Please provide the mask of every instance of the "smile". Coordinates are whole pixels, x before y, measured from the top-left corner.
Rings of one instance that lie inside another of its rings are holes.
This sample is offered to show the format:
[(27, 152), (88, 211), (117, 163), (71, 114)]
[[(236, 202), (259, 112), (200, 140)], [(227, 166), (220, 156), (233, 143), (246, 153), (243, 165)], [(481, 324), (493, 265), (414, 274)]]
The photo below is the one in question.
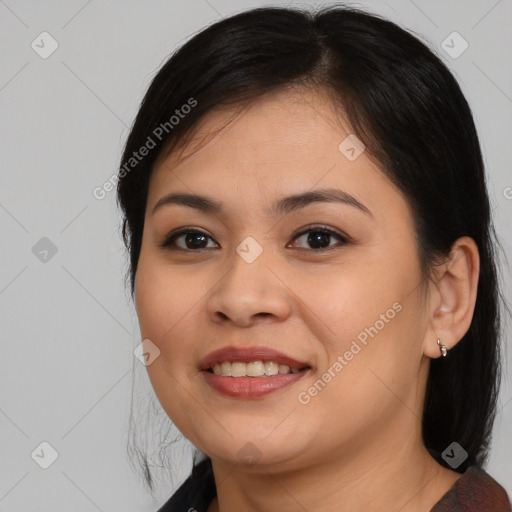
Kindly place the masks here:
[(216, 364), (210, 369), (213, 374), (229, 377), (239, 378), (242, 377), (255, 377), (272, 376), (282, 374), (298, 373), (300, 370), (296, 368), (291, 368), (287, 365), (282, 364), (272, 361), (255, 361), (247, 363), (241, 362), (235, 362), (223, 361), (222, 363)]
[(265, 347), (253, 347), (239, 348), (230, 346), (216, 351), (208, 355), (202, 362), (199, 368), (207, 384), (217, 392), (231, 397), (243, 399), (254, 399), (259, 398), (290, 385), (305, 376), (312, 369), (307, 363), (298, 361), (275, 350)]

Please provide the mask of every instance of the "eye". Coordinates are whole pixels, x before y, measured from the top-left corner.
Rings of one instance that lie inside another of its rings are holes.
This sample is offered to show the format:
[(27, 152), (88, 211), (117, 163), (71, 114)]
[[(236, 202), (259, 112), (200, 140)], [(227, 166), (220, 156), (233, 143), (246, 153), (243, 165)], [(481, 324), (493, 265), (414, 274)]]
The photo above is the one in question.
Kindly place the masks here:
[[(193, 229), (183, 229), (177, 232), (172, 233), (161, 243), (161, 247), (171, 250), (200, 251), (200, 250), (217, 248), (218, 244), (208, 235), (204, 232)], [(331, 246), (332, 237), (338, 240), (338, 245), (344, 245), (348, 243), (348, 238), (339, 233), (324, 226), (313, 226), (295, 235), (292, 240), (299, 240), (303, 239), (303, 243), (309, 244), (310, 247), (299, 247), (289, 244), (288, 247), (303, 249), (311, 249), (315, 251), (319, 251), (331, 249), (337, 244)], [(214, 245), (208, 245), (208, 240), (212, 241)]]
[(162, 247), (170, 249), (187, 250), (199, 250), (213, 248), (207, 246), (207, 239), (213, 240), (209, 235), (197, 230), (188, 229), (179, 231), (168, 236), (161, 245)]
[(294, 236), (294, 240), (303, 240), (304, 243), (308, 244), (313, 247), (297, 247), (301, 249), (307, 248), (305, 249), (311, 248), (317, 251), (320, 251), (333, 248), (334, 246), (329, 244), (329, 240), (335, 237), (338, 241), (338, 245), (344, 245), (348, 243), (348, 238), (339, 233), (327, 228), (323, 226), (314, 226)]

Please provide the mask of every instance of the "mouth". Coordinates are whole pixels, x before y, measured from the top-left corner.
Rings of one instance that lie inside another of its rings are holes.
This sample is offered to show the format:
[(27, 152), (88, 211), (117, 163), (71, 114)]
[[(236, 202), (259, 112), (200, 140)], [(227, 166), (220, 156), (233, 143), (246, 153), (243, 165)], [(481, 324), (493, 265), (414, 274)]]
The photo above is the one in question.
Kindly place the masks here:
[(269, 377), (277, 375), (285, 375), (298, 373), (309, 368), (309, 366), (305, 366), (301, 368), (291, 368), (287, 365), (278, 363), (274, 361), (252, 361), (247, 363), (238, 361), (224, 361), (215, 365), (205, 370), (216, 375), (235, 378), (248, 377), (254, 378), (261, 377)]
[(271, 349), (259, 347), (240, 349), (229, 347), (217, 351), (207, 356), (200, 366), (200, 370), (207, 384), (219, 393), (232, 397), (244, 399), (260, 398), (272, 392), (292, 384), (304, 376), (311, 370), (311, 366)]

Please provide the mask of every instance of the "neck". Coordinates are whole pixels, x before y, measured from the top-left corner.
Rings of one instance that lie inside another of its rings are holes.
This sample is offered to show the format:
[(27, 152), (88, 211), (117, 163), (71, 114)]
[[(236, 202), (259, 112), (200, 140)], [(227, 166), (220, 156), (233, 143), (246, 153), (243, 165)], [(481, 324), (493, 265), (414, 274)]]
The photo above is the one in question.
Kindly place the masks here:
[(450, 488), (460, 475), (441, 466), (432, 458), (419, 439), (418, 430), (403, 431), (404, 436), (394, 436), (395, 441), (383, 439), (382, 435), (373, 437), (377, 442), (365, 444), (363, 450), (361, 446), (331, 452), (331, 457), (321, 463), (295, 465), (295, 469), (276, 471), (271, 468), (255, 470), (256, 466), (246, 471), (217, 460), (211, 460), (217, 486), (217, 496), (207, 512), (234, 512), (242, 510), (247, 512), (313, 510), (317, 512), (369, 512), (387, 510), (399, 510), (403, 512), (428, 512)]

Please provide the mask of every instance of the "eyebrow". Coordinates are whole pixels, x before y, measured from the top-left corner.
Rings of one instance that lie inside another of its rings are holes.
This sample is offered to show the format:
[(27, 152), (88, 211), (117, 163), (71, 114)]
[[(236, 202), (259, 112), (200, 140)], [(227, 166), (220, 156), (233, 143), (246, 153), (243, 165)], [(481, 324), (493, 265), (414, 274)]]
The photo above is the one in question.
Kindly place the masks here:
[[(345, 204), (356, 208), (369, 216), (373, 216), (369, 209), (352, 195), (342, 190), (333, 188), (329, 188), (305, 192), (284, 197), (276, 201), (271, 208), (270, 213), (276, 215), (283, 215), (303, 208), (311, 204), (323, 202)], [(179, 205), (197, 209), (205, 213), (220, 214), (224, 211), (221, 203), (211, 198), (202, 195), (183, 193), (170, 193), (161, 198), (156, 204), (153, 209), (153, 214), (159, 209), (167, 205)]]

